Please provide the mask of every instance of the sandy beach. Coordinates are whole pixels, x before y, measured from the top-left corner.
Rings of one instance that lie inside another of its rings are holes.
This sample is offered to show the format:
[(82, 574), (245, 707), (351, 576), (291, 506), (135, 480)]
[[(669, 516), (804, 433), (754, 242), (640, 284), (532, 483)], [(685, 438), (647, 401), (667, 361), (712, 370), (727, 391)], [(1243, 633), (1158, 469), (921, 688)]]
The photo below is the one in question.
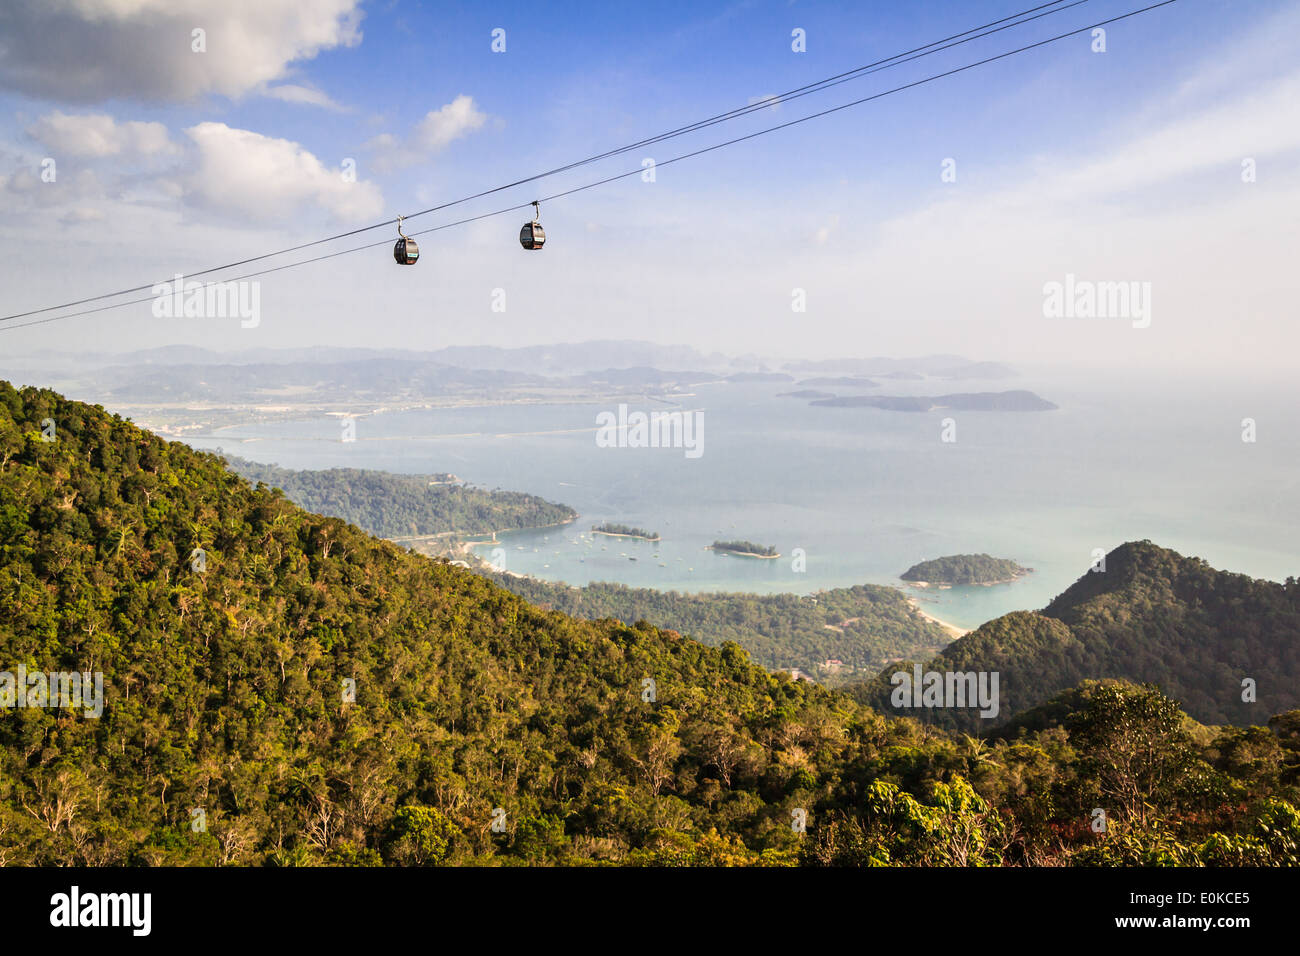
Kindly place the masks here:
[(927, 612), (915, 598), (909, 597), (909, 601), (921, 616), (943, 628), (951, 636), (955, 639), (964, 636), (970, 632), (970, 630), (960, 628), (941, 619)]

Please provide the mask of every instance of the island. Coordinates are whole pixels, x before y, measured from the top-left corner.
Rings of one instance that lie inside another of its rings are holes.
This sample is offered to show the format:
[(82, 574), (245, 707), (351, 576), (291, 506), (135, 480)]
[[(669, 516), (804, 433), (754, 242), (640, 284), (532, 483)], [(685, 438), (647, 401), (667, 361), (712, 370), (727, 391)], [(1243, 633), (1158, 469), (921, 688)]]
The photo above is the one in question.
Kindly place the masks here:
[(902, 574), (901, 579), (922, 587), (932, 585), (973, 585), (988, 586), (1013, 582), (1034, 570), (1022, 566), (1010, 559), (995, 558), (985, 553), (946, 556), (916, 564)]
[(852, 396), (815, 400), (809, 403), (816, 406), (837, 407), (871, 407), (890, 411), (925, 412), (940, 409), (975, 411), (1020, 412), (1053, 410), (1060, 407), (1027, 390), (1012, 390), (1001, 392), (964, 393), (932, 396)]
[(757, 544), (747, 541), (714, 541), (710, 549), (740, 556), (767, 559), (779, 558), (780, 554), (774, 548)]
[(736, 383), (760, 383), (783, 382), (794, 382), (793, 376), (778, 372), (756, 371), (758, 372), (739, 372), (727, 376), (725, 381)]
[(777, 393), (776, 397), (787, 397), (809, 399), (835, 398), (836, 394), (813, 389), (802, 389), (796, 391)]
[(839, 376), (837, 377), (817, 377), (798, 382), (799, 386), (829, 386), (876, 387), (878, 383), (868, 378), (857, 376)]
[(592, 526), (592, 533), (620, 537), (631, 537), (656, 542), (662, 540), (657, 532), (653, 532), (627, 525), (608, 522)]

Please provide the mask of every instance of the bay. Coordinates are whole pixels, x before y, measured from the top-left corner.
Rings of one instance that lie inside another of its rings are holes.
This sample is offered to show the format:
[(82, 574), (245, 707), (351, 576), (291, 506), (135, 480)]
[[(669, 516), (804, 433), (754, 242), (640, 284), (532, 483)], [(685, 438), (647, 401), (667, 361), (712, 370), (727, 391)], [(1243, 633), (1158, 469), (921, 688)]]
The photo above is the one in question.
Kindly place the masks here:
[[(618, 404), (498, 405), (393, 412), (358, 419), (355, 442), (341, 442), (336, 421), (290, 422), (233, 428), (192, 444), (293, 468), (362, 467), (409, 473), (452, 471), (479, 486), (524, 491), (574, 506), (582, 516), (566, 527), (502, 534), (481, 553), (511, 571), (578, 585), (597, 580), (684, 591), (808, 592), (860, 583), (901, 584), (897, 576), (917, 561), (949, 554), (983, 551), (1036, 569), (1013, 585), (916, 591), (930, 613), (966, 629), (1013, 609), (1041, 607), (1090, 568), (1094, 553), (1142, 537), (1229, 570), (1280, 580), (1297, 572), (1294, 532), (1300, 523), (1295, 463), (1300, 460), (1300, 436), (1292, 423), (1298, 390), (1288, 382), (1107, 376), (1054, 370), (1000, 383), (883, 382), (863, 395), (1030, 389), (1061, 406), (1050, 412), (1003, 413), (938, 410), (924, 413), (821, 407), (777, 394), (797, 387), (777, 382), (699, 386), (672, 406), (656, 400), (628, 401), (631, 411), (701, 410), (704, 422), (703, 454), (691, 459), (682, 448), (597, 447), (596, 416)], [(743, 539), (776, 547), (783, 557), (767, 561), (708, 550), (716, 539)], [(592, 535), (591, 526), (608, 520), (658, 531), (661, 543)], [(1257, 441), (1242, 442), (1242, 419), (1256, 421)], [(941, 441), (945, 418), (955, 422), (956, 441)]]

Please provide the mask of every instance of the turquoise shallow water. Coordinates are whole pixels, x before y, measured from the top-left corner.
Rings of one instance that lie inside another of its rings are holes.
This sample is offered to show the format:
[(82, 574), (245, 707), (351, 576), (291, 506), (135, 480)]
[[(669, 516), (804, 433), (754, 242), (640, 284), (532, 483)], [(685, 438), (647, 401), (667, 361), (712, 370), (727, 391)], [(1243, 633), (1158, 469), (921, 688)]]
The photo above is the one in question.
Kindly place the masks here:
[[(1060, 373), (995, 384), (883, 383), (874, 394), (917, 394), (1028, 388), (1062, 406), (1043, 413), (898, 412), (814, 407), (802, 400), (775, 397), (791, 385), (706, 385), (681, 402), (704, 413), (703, 455), (691, 460), (682, 449), (597, 447), (596, 415), (617, 405), (496, 406), (383, 414), (358, 421), (356, 443), (340, 443), (337, 423), (287, 423), (228, 430), (221, 439), (193, 443), (292, 468), (365, 467), (408, 473), (452, 471), (477, 485), (532, 492), (577, 508), (582, 517), (565, 528), (507, 534), (483, 551), (513, 571), (576, 584), (600, 579), (677, 590), (808, 591), (865, 582), (899, 584), (897, 575), (917, 561), (951, 553), (982, 552), (1016, 559), (1036, 572), (1012, 585), (924, 593), (929, 612), (968, 628), (1012, 609), (1041, 607), (1089, 568), (1093, 550), (1140, 538), (1205, 558), (1217, 567), (1279, 580), (1300, 570), (1293, 535), (1300, 522), (1296, 467), (1300, 460), (1300, 433), (1293, 427), (1297, 386), (1256, 382), (1235, 387), (1209, 382), (1109, 381)], [(716, 538), (741, 538), (776, 547), (784, 557), (774, 561), (739, 558), (705, 549)], [(664, 536), (659, 544), (591, 535), (590, 526), (606, 520), (644, 527)], [(1256, 418), (1259, 438), (1253, 445), (1240, 441), (1242, 417)], [(939, 440), (944, 417), (956, 419), (957, 442)], [(791, 566), (796, 547), (806, 554), (806, 571)], [(632, 401), (631, 409), (660, 410), (664, 405)]]

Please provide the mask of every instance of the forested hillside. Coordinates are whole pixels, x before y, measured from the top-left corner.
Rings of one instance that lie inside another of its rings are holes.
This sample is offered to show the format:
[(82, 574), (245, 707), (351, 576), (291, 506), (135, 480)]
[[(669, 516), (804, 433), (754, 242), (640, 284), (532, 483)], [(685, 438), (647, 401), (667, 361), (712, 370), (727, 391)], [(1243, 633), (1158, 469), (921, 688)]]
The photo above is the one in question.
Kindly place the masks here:
[[(1300, 712), (1281, 716), (1268, 728), (1216, 730), (1188, 723), (1173, 703), (1148, 689), (1118, 683), (1083, 689), (1064, 722), (1048, 720), (1008, 741), (950, 737), (909, 720), (886, 719), (840, 694), (766, 673), (733, 644), (711, 649), (674, 632), (540, 611), (477, 575), (415, 554), (299, 508), (229, 472), (219, 458), (159, 439), (97, 408), (0, 382), (0, 669), (5, 674), (78, 670), (103, 674), (103, 714), (14, 702), (12, 682), (0, 690), (0, 864), (672, 864), (928, 865), (1210, 863), (1296, 864), (1300, 839), (1296, 799)], [(1088, 828), (1090, 807), (1110, 814), (1105, 834)]]
[[(730, 640), (745, 648), (756, 662), (774, 670), (797, 668), (832, 686), (856, 672), (872, 672), (889, 659), (912, 656), (941, 647), (951, 639), (939, 625), (922, 617), (898, 588), (869, 585), (832, 589), (808, 596), (792, 594), (709, 593), (689, 594), (598, 582), (578, 588), (505, 573), (491, 575), (498, 584), (536, 604), (543, 604), (572, 616), (592, 619), (615, 618), (631, 624), (641, 620), (674, 629), (713, 647)], [(839, 660), (842, 666), (821, 667), (828, 660)]]
[[(1125, 543), (1106, 555), (1104, 571), (1088, 572), (1041, 612), (1014, 612), (989, 622), (947, 647), (922, 670), (999, 672), (1002, 701), (997, 721), (987, 721), (967, 711), (940, 708), (916, 712), (919, 718), (977, 733), (1086, 679), (1116, 678), (1156, 684), (1200, 721), (1244, 725), (1262, 722), (1268, 715), (1300, 707), (1300, 586), (1294, 578), (1280, 584), (1213, 569), (1201, 559), (1185, 557), (1146, 541)], [(893, 665), (856, 695), (875, 706), (888, 707), (890, 673), (909, 664)], [(1245, 700), (1245, 680), (1253, 681), (1255, 701)]]
[[(103, 671), (106, 701), (100, 719), (36, 708), (6, 711), (0, 721), (0, 841), (10, 862), (434, 862), (446, 858), (626, 858), (631, 852), (688, 854), (715, 827), (721, 844), (791, 856), (797, 848), (786, 804), (812, 801), (818, 773), (798, 774), (825, 745), (842, 751), (853, 706), (818, 689), (768, 675), (734, 646), (713, 650), (675, 634), (541, 612), (471, 572), (424, 558), (293, 506), (278, 491), (252, 488), (215, 457), (156, 438), (115, 417), (47, 392), (0, 387), (0, 603), (6, 615), (0, 659), (34, 669)], [(207, 833), (191, 834), (191, 809), (205, 809)], [(504, 810), (503, 833), (491, 830), (497, 808)], [(41, 435), (46, 420), (56, 423), (53, 442)], [(194, 567), (194, 550), (204, 551), (205, 570)]]
[(520, 492), (490, 491), (443, 480), (446, 476), (397, 474), (365, 469), (291, 470), (231, 456), (224, 456), (231, 469), (250, 480), (282, 489), (290, 499), (308, 511), (338, 517), (380, 537), (418, 536), (454, 532), (469, 534), (547, 526), (571, 520), (578, 514), (571, 508)]

